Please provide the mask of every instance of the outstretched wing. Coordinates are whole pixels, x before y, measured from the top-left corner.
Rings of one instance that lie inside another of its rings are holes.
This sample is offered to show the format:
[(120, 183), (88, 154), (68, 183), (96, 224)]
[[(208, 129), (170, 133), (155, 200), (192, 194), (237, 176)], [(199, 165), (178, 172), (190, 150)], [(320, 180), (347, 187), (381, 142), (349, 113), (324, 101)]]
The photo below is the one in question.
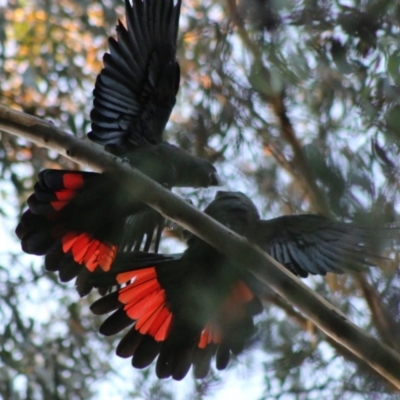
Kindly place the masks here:
[[(61, 281), (65, 282), (77, 277), (76, 285), (80, 294), (85, 295), (92, 289), (87, 283), (91, 273), (98, 271), (109, 271), (113, 264), (117, 251), (125, 247), (139, 249), (146, 237), (145, 249), (148, 250), (151, 244), (153, 230), (160, 225), (159, 220), (163, 218), (157, 214), (154, 219), (149, 208), (141, 202), (126, 203), (123, 189), (106, 175), (89, 172), (47, 169), (40, 173), (33, 193), (28, 200), (29, 209), (22, 215), (21, 220), (16, 229), (16, 233), (21, 241), (22, 248), (26, 253), (45, 256), (46, 269), (50, 271), (58, 271)], [(161, 235), (157, 235), (157, 246)]]
[(246, 341), (254, 331), (253, 316), (261, 312), (262, 308), (260, 301), (251, 291), (245, 282), (235, 278), (225, 289), (226, 282), (208, 278), (207, 265), (201, 264), (195, 265), (178, 255), (168, 255), (131, 252), (118, 254), (111, 272), (98, 271), (90, 276), (91, 284), (98, 287), (114, 285), (119, 285), (117, 290), (92, 303), (91, 310), (100, 315), (115, 311), (102, 324), (100, 332), (107, 336), (116, 334), (129, 327), (117, 348), (117, 354), (125, 358), (132, 357), (132, 365), (136, 368), (144, 368), (151, 364), (158, 355), (156, 373), (159, 378), (171, 377), (179, 381), (185, 376), (192, 364), (196, 378), (204, 378), (209, 371), (211, 359), (215, 355), (217, 369), (226, 369), (231, 353), (236, 354), (242, 351)]
[(256, 228), (252, 233), (252, 239), (264, 250), (293, 273), (302, 277), (306, 277), (308, 273), (324, 275), (328, 272), (341, 273), (346, 270), (359, 271), (366, 267), (374, 264), (373, 260), (379, 258), (379, 248), (383, 238), (389, 232), (385, 233), (385, 229), (374, 229), (353, 224), (334, 221), (318, 215), (301, 215), (297, 216), (285, 216), (265, 221), (259, 221)]
[(177, 37), (181, 0), (174, 6), (174, 0), (133, 0), (131, 5), (129, 0), (125, 0), (127, 28), (119, 21), (117, 27), (117, 40), (109, 38), (110, 53), (106, 53), (103, 58), (104, 66), (96, 81), (94, 92), (94, 106), (91, 113), (92, 130), (87, 137), (100, 144), (121, 147), (133, 147), (151, 143), (159, 143), (173, 107), (179, 86), (180, 70), (175, 58)]

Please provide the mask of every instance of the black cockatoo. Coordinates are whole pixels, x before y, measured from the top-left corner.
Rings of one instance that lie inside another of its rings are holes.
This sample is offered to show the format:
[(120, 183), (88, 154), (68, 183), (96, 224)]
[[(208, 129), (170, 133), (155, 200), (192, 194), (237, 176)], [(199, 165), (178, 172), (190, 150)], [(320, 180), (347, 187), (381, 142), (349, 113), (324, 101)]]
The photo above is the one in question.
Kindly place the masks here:
[[(127, 28), (120, 21), (117, 26), (117, 40), (109, 38), (109, 52), (104, 55), (104, 67), (97, 78), (94, 91), (94, 106), (91, 114), (92, 130), (87, 136), (92, 140), (105, 146), (106, 150), (127, 160), (131, 165), (166, 187), (206, 187), (219, 184), (217, 174), (212, 164), (194, 156), (163, 140), (163, 132), (175, 102), (180, 76), (179, 63), (175, 60), (177, 35), (181, 1), (165, 0), (133, 0), (132, 4), (125, 0)], [(24, 251), (31, 254), (46, 255), (45, 263), (48, 270), (59, 271), (61, 281), (67, 281), (78, 275), (78, 290), (84, 295), (91, 288), (85, 285), (85, 276), (98, 269), (109, 271), (118, 249), (139, 250), (145, 237), (144, 251), (148, 251), (155, 232), (157, 231), (155, 246), (157, 250), (163, 224), (162, 216), (139, 201), (131, 203), (126, 202), (124, 188), (106, 174), (60, 170), (45, 170), (40, 173), (33, 193), (28, 200), (29, 209), (24, 213), (16, 230)]]
[[(114, 311), (103, 323), (100, 330), (104, 335), (113, 335), (127, 327), (132, 326), (117, 346), (117, 354), (123, 357), (132, 357), (132, 366), (139, 368), (146, 367), (158, 356), (156, 367), (157, 376), (161, 378), (172, 377), (178, 380), (185, 376), (192, 364), (196, 378), (206, 377), (210, 366), (211, 358), (215, 355), (217, 369), (223, 369), (227, 366), (231, 353), (238, 354), (254, 331), (253, 317), (262, 311), (260, 284), (244, 265), (240, 265), (197, 237), (190, 236), (187, 250), (182, 254), (169, 255), (128, 252), (118, 254), (112, 273), (93, 273), (90, 278), (94, 286), (120, 285), (117, 290), (96, 301), (91, 308), (95, 314), (103, 314)], [(329, 272), (340, 273), (346, 270), (358, 271), (371, 264), (371, 258), (379, 257), (380, 234), (386, 229), (372, 229), (335, 221), (317, 215), (286, 216), (269, 220), (261, 220), (254, 204), (248, 197), (239, 192), (220, 192), (204, 212), (234, 231), (256, 243), (294, 274), (306, 277), (309, 273), (323, 275)]]

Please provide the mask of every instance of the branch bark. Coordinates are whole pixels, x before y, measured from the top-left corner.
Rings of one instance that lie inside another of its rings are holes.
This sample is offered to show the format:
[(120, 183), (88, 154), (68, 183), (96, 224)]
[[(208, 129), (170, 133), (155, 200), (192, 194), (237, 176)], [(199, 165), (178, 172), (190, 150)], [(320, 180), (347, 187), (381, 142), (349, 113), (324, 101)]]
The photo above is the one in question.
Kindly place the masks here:
[[(314, 174), (305, 156), (301, 145), (297, 137), (291, 121), (288, 115), (283, 92), (279, 93), (271, 93), (259, 92), (260, 96), (271, 108), (280, 127), (281, 135), (290, 146), (293, 152), (293, 162), (289, 164), (284, 159), (278, 157), (276, 153), (272, 153), (278, 163), (286, 169), (294, 178), (299, 180), (305, 193), (310, 195), (310, 205), (311, 209), (326, 216), (331, 217), (332, 213), (323, 193), (316, 183)], [(382, 339), (396, 350), (400, 349), (392, 333), (392, 329), (386, 329), (390, 326), (388, 314), (379, 300), (379, 296), (374, 287), (370, 285), (365, 277), (360, 274), (353, 277), (362, 291), (366, 302), (371, 312), (373, 321)], [(228, 11), (237, 32), (244, 45), (251, 53), (259, 67), (265, 82), (269, 86), (270, 79), (270, 75), (261, 56), (260, 49), (254, 42), (249, 35), (247, 31), (243, 20), (238, 12), (236, 0), (226, 0)]]
[(0, 105), (0, 129), (31, 141), (42, 147), (54, 150), (74, 161), (89, 167), (96, 171), (112, 173), (118, 179), (126, 183), (130, 197), (140, 199), (161, 213), (166, 217), (173, 220), (219, 250), (220, 252), (246, 266), (258, 279), (300, 310), (328, 336), (369, 365), (396, 388), (400, 390), (400, 355), (384, 344), (368, 335), (347, 319), (346, 316), (320, 296), (316, 294), (267, 254), (248, 241), (199, 211), (138, 171), (108, 154), (99, 151), (73, 136), (62, 131), (49, 122), (15, 111)]

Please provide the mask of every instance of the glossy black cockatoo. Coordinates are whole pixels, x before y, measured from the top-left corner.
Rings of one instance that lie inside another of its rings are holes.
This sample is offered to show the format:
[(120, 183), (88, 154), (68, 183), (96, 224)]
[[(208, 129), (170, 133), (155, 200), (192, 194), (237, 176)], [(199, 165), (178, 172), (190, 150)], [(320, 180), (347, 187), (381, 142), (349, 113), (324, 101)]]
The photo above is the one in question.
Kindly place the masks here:
[[(179, 148), (163, 140), (163, 132), (175, 102), (180, 76), (179, 65), (175, 58), (178, 26), (181, 4), (180, 0), (174, 5), (174, 0), (133, 0), (132, 5), (126, 0), (126, 28), (120, 21), (117, 26), (117, 40), (109, 38), (110, 53), (103, 55), (104, 67), (97, 78), (94, 91), (94, 106), (91, 114), (92, 130), (88, 135), (89, 139), (105, 146), (106, 150), (127, 160), (131, 165), (166, 187), (206, 187), (218, 184), (217, 172), (211, 163), (191, 155)], [(45, 170), (40, 173), (32, 195), (28, 199), (29, 208), (23, 215), (16, 231), (22, 243), (22, 249), (29, 254), (46, 255), (45, 264), (48, 270), (59, 271), (60, 279), (65, 282), (79, 275), (77, 282), (79, 292), (83, 295), (90, 289), (85, 283), (86, 276), (97, 269), (109, 270), (119, 249), (138, 250), (146, 237), (143, 250), (148, 251), (156, 231), (155, 249), (157, 249), (164, 220), (161, 215), (141, 202), (126, 202), (124, 187), (106, 174), (60, 170)]]
[[(94, 286), (120, 285), (117, 290), (96, 301), (91, 308), (95, 314), (104, 314), (114, 311), (103, 323), (100, 330), (105, 335), (113, 335), (130, 326), (129, 330), (118, 345), (117, 354), (123, 357), (132, 357), (132, 366), (139, 368), (147, 367), (157, 356), (156, 371), (158, 378), (172, 377), (178, 380), (186, 375), (192, 364), (196, 378), (205, 377), (209, 371), (211, 359), (215, 354), (217, 369), (223, 369), (227, 366), (231, 353), (238, 354), (254, 331), (253, 317), (262, 311), (260, 284), (244, 265), (240, 265), (197, 237), (190, 236), (187, 250), (182, 254), (167, 255), (136, 252), (125, 252), (118, 255), (112, 272), (92, 274), (90, 280)], [(379, 246), (382, 230), (372, 229), (335, 221), (315, 215), (285, 216), (269, 220), (261, 220), (254, 204), (248, 197), (239, 192), (220, 192), (204, 212), (239, 234), (253, 241), (293, 273), (302, 277), (312, 274), (340, 273), (347, 270), (358, 271), (371, 264), (371, 258), (379, 257)]]

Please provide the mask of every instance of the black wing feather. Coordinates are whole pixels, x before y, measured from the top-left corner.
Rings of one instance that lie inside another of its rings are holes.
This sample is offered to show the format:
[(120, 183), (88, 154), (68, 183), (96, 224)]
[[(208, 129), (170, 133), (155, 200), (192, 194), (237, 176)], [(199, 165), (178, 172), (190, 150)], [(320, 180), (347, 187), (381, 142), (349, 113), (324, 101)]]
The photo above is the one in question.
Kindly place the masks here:
[(132, 148), (148, 144), (156, 144), (162, 142), (162, 135), (174, 104), (179, 85), (180, 69), (175, 59), (176, 51), (176, 41), (178, 28), (181, 0), (175, 6), (173, 0), (133, 0), (132, 5), (126, 0), (126, 27), (119, 21), (117, 27), (117, 40), (109, 38), (109, 53), (104, 55), (104, 68), (96, 79), (93, 108), (91, 113), (92, 131), (87, 135), (90, 139), (100, 144), (125, 148)]
[(259, 221), (256, 228), (252, 234), (252, 239), (274, 258), (295, 274), (306, 278), (307, 273), (324, 275), (328, 272), (341, 273), (345, 270), (359, 271), (367, 266), (374, 265), (372, 260), (380, 258), (379, 253), (379, 248), (385, 238), (386, 227), (379, 229), (334, 221), (318, 215), (300, 215), (298, 216), (285, 216), (265, 221)]

